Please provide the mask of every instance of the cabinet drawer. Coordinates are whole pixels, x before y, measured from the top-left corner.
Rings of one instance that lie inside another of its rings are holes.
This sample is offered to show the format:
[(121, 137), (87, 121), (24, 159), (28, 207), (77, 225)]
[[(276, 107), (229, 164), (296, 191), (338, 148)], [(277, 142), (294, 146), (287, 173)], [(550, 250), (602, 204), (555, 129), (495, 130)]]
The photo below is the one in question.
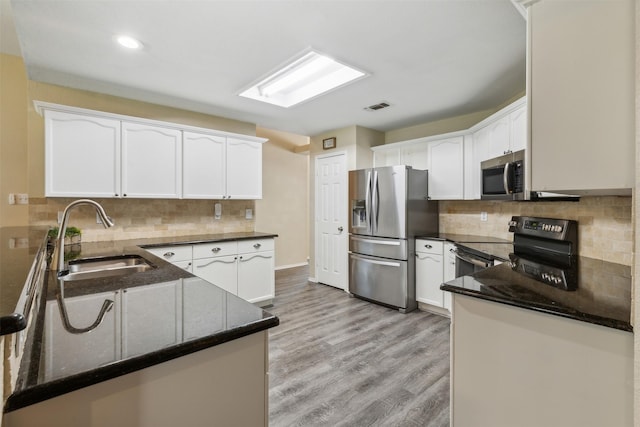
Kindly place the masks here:
[(177, 245), (175, 246), (158, 247), (150, 248), (146, 248), (147, 251), (172, 263), (184, 261), (191, 261), (192, 257), (192, 245)]
[(415, 244), (416, 248), (416, 252), (425, 253), (437, 254), (442, 255), (443, 253), (443, 241), (417, 239)]
[(248, 253), (266, 251), (270, 251), (274, 250), (274, 238), (267, 238), (265, 239), (258, 239), (242, 240), (238, 241), (238, 253)]
[(237, 253), (238, 246), (236, 241), (225, 241), (223, 242), (219, 242), (196, 244), (193, 247), (193, 259), (197, 259), (214, 257), (232, 255)]

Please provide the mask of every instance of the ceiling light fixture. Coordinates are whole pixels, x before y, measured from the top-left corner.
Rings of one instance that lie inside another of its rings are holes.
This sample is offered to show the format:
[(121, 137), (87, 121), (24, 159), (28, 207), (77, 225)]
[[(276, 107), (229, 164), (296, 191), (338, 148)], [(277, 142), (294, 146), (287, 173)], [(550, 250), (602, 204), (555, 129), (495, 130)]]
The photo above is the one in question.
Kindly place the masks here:
[(121, 35), (116, 37), (116, 41), (122, 46), (132, 50), (141, 49), (143, 45), (140, 41), (132, 37), (124, 35)]
[(320, 95), (354, 81), (367, 76), (367, 74), (350, 66), (341, 63), (327, 56), (312, 50), (308, 50), (304, 53), (239, 94), (241, 96), (287, 108)]

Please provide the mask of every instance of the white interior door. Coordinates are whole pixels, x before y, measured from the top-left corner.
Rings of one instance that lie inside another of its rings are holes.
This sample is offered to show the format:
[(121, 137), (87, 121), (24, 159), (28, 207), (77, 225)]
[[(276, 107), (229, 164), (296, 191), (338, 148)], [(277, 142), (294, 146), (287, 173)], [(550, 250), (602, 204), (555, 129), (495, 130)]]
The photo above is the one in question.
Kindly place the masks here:
[(318, 282), (336, 287), (346, 291), (348, 287), (347, 272), (347, 261), (348, 257), (347, 246), (348, 226), (347, 222), (348, 176), (346, 168), (346, 152), (317, 156), (315, 160), (316, 181), (315, 186), (315, 240), (316, 244), (315, 257), (316, 275)]

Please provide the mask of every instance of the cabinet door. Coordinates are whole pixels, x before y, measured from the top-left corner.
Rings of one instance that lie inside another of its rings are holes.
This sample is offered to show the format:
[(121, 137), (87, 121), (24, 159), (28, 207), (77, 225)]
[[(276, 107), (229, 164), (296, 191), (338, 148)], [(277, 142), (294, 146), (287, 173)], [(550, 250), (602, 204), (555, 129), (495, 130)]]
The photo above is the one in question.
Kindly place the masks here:
[[(181, 280), (163, 283), (125, 289), (122, 294), (122, 351), (123, 357), (130, 357), (158, 350), (182, 342), (182, 297)], [(154, 309), (147, 309), (151, 303)]]
[(444, 307), (444, 298), (443, 291), (439, 288), (443, 281), (443, 256), (424, 253), (416, 253), (416, 297), (417, 301), (440, 307)]
[(467, 168), (466, 173), (471, 174), (472, 176), (472, 183), (473, 187), (469, 198), (479, 200), (481, 197), (481, 162), (489, 158), (489, 139), (490, 135), (488, 126), (481, 129), (473, 133), (472, 137), (473, 141), (472, 143), (473, 147), (472, 163)]
[(194, 260), (193, 265), (193, 274), (223, 289), (236, 295), (238, 294), (237, 277), (237, 255), (224, 256), (212, 258), (198, 259)]
[(402, 148), (400, 155), (401, 159), (400, 164), (408, 165), (414, 168), (414, 169), (425, 170), (429, 169), (429, 148), (428, 144), (423, 143)]
[(374, 167), (379, 167), (400, 165), (401, 163), (400, 148), (394, 148), (392, 149), (378, 150), (374, 152)]
[(428, 167), (429, 173), (429, 198), (436, 200), (442, 200), (449, 199), (460, 200), (464, 198), (464, 141), (463, 137), (457, 137), (428, 143), (429, 151), (430, 166)]
[(120, 193), (120, 121), (84, 115), (45, 110), (45, 197), (90, 197), (109, 198), (118, 197)]
[(634, 184), (636, 164), (635, 112), (634, 101), (636, 90), (634, 73), (636, 53), (634, 31), (635, 23), (634, 1), (541, 1), (531, 5), (528, 14), (531, 35), (528, 62), (531, 78), (531, 169), (532, 191), (566, 192), (583, 191), (590, 195), (630, 195)]
[(492, 123), (487, 126), (488, 130), (488, 140), (487, 159), (500, 156), (510, 151), (510, 144), (509, 140), (510, 136), (509, 117), (505, 116)]
[(138, 198), (177, 198), (181, 196), (182, 164), (181, 131), (174, 129), (122, 122), (122, 189), (123, 197)]
[(266, 251), (252, 254), (240, 254), (238, 261), (238, 296), (252, 303), (272, 299), (274, 298), (275, 291), (274, 262), (274, 251)]
[(226, 189), (227, 197), (235, 199), (262, 199), (262, 144), (257, 142), (248, 141), (229, 137), (227, 140), (227, 152)]
[(182, 197), (192, 199), (222, 199), (226, 194), (226, 162), (225, 158), (226, 144), (226, 137), (201, 134), (190, 132), (183, 132), (183, 186)]
[(527, 112), (526, 105), (525, 105), (510, 113), (509, 117), (510, 125), (510, 148), (513, 152), (526, 149), (527, 137)]
[(58, 301), (51, 301), (47, 303), (45, 319), (44, 355), (42, 359), (44, 364), (44, 376), (47, 381), (81, 372), (114, 362), (120, 358), (120, 336), (118, 332), (120, 327), (120, 312), (115, 291), (63, 299), (63, 308), (70, 326), (77, 329), (87, 328), (97, 320), (103, 304), (108, 300), (114, 303), (110, 310), (106, 312), (97, 327), (85, 333), (73, 333), (64, 325), (62, 311)]

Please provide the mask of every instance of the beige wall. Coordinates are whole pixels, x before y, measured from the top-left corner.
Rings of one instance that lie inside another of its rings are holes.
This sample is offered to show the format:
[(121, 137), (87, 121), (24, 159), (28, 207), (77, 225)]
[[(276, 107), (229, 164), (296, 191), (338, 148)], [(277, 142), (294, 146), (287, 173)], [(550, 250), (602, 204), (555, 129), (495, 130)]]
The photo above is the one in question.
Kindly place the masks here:
[(8, 205), (8, 193), (28, 193), (28, 175), (26, 170), (27, 160), (27, 118), (25, 113), (27, 106), (27, 82), (26, 73), (22, 59), (15, 56), (0, 54), (0, 226), (23, 226), (28, 224), (28, 205)]
[(308, 260), (309, 236), (309, 158), (308, 154), (298, 154), (294, 152), (295, 148), (309, 144), (308, 137), (261, 128), (257, 128), (257, 136), (270, 138), (263, 148), (263, 199), (255, 202), (255, 226), (257, 230), (265, 230), (279, 234), (275, 240), (276, 248), (276, 266), (281, 268), (291, 266), (306, 264)]
[[(440, 231), (446, 233), (466, 234), (497, 237), (509, 240), (513, 240), (513, 235), (509, 233), (507, 224), (513, 215), (528, 215), (544, 217), (573, 219), (579, 221), (579, 255), (632, 266), (633, 251), (632, 197), (584, 197), (578, 202), (515, 202), (493, 201), (440, 201)], [(485, 222), (480, 221), (480, 212), (487, 212), (489, 219)]]

